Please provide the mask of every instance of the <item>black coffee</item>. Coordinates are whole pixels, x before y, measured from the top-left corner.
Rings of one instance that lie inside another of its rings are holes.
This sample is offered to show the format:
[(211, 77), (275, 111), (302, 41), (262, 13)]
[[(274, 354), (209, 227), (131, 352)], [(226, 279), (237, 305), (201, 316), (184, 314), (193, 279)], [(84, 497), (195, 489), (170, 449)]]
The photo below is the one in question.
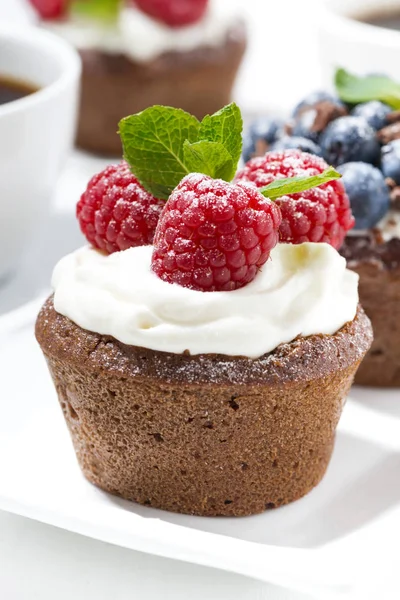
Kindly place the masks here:
[(365, 23), (377, 26), (391, 29), (396, 30), (400, 30), (400, 9), (399, 11), (378, 13), (372, 13), (368, 15), (358, 17), (358, 21), (359, 20)]
[(14, 101), (27, 96), (39, 90), (38, 88), (29, 83), (7, 77), (2, 77), (0, 74), (0, 105), (3, 104)]

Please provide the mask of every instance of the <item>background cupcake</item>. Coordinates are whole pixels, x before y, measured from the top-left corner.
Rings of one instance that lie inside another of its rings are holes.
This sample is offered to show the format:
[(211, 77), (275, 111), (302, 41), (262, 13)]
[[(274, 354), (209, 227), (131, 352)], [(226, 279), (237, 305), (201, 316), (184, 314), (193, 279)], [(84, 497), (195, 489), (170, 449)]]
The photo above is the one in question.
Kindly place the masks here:
[(383, 75), (357, 77), (339, 69), (336, 75), (337, 94), (324, 90), (316, 91), (305, 98), (295, 107), (288, 121), (273, 117), (262, 117), (251, 125), (244, 139), (244, 161), (269, 149), (297, 148), (322, 157), (335, 166), (342, 175), (355, 219), (355, 225), (344, 241), (339, 251), (346, 257), (349, 267), (360, 275), (360, 300), (372, 322), (374, 330), (374, 341), (371, 349), (356, 376), (356, 384), (392, 387), (400, 387), (400, 127), (400, 103), (394, 96), (400, 92), (400, 86)]
[(201, 118), (206, 114), (214, 112), (229, 102), (235, 78), (246, 46), (245, 29), (237, 10), (229, 8), (229, 3), (218, 0), (125, 0), (109, 0), (93, 1), (77, 0), (50, 2), (46, 0), (31, 0), (43, 20), (42, 25), (62, 36), (79, 49), (83, 63), (81, 106), (77, 141), (82, 148), (102, 154), (121, 155), (121, 146), (116, 131), (117, 122), (124, 116), (155, 104), (163, 104), (181, 108)]

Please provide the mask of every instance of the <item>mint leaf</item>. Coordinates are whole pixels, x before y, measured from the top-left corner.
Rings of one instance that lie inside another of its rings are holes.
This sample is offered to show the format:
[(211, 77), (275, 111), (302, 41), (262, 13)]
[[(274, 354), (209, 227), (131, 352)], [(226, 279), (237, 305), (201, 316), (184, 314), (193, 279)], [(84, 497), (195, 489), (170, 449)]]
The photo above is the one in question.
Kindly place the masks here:
[(335, 76), (335, 84), (338, 95), (344, 101), (353, 104), (374, 100), (379, 100), (386, 103), (394, 109), (400, 109), (400, 85), (389, 78), (385, 76), (371, 75), (363, 77), (355, 76), (343, 69), (337, 69)]
[(259, 190), (264, 196), (274, 200), (284, 195), (295, 194), (316, 187), (333, 180), (340, 178), (341, 174), (332, 167), (330, 167), (320, 174), (315, 176), (300, 176), (289, 178), (276, 179), (273, 182)]
[(123, 146), (124, 156), (138, 180), (148, 191), (158, 198), (167, 199), (172, 191), (185, 175), (192, 172), (199, 172), (213, 177), (231, 181), (235, 174), (242, 147), (242, 118), (238, 106), (233, 103), (214, 114), (206, 116), (201, 123), (193, 116), (180, 109), (160, 106), (154, 106), (120, 121), (119, 130)]
[(171, 192), (181, 180), (190, 170), (185, 162), (184, 153), (184, 143), (186, 139), (191, 143), (197, 142), (200, 124), (196, 118), (183, 110), (169, 107), (153, 106), (137, 114), (122, 119), (119, 124), (119, 130), (123, 145), (124, 157), (130, 165), (132, 171), (144, 187), (156, 197), (167, 200)]
[(239, 107), (235, 103), (231, 103), (212, 115), (206, 115), (200, 124), (199, 139), (208, 141), (221, 143), (231, 155), (232, 163), (231, 171), (227, 170), (224, 178), (228, 181), (233, 179), (242, 150), (242, 137), (243, 121)]
[(185, 163), (190, 172), (199, 172), (210, 176), (214, 178), (218, 178), (230, 181), (232, 178), (233, 163), (232, 158), (225, 146), (218, 142), (202, 141), (190, 143), (187, 139), (184, 144), (184, 157)]
[(74, 15), (97, 20), (104, 21), (105, 23), (114, 22), (117, 20), (122, 4), (122, 0), (73, 0), (71, 6), (71, 13)]

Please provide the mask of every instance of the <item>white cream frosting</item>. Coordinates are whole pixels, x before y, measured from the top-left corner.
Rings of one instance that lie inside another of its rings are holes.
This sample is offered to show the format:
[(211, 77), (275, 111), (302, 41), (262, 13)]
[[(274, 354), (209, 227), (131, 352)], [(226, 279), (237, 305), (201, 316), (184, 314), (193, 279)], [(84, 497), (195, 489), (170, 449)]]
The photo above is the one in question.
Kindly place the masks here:
[(239, 18), (238, 8), (230, 5), (229, 0), (212, 0), (204, 17), (197, 23), (177, 28), (171, 28), (157, 21), (134, 7), (127, 7), (122, 10), (118, 22), (113, 26), (109, 26), (74, 18), (61, 22), (44, 22), (43, 26), (62, 36), (73, 45), (80, 49), (95, 48), (111, 54), (122, 53), (137, 61), (149, 61), (168, 51), (189, 51), (202, 46), (218, 47), (224, 43), (228, 31)]
[(162, 351), (181, 353), (187, 350), (192, 354), (211, 353), (245, 356), (255, 358), (275, 349), (279, 344), (291, 341), (300, 335), (332, 334), (355, 317), (358, 303), (358, 275), (346, 269), (345, 260), (330, 245), (305, 243), (300, 245), (278, 244), (272, 252), (270, 258), (250, 284), (238, 290), (227, 292), (200, 292), (162, 281), (150, 270), (152, 246), (137, 247), (109, 255), (105, 255), (87, 246), (63, 258), (55, 268), (52, 281), (55, 292), (54, 305), (57, 312), (69, 318), (82, 328), (113, 337), (126, 344)]

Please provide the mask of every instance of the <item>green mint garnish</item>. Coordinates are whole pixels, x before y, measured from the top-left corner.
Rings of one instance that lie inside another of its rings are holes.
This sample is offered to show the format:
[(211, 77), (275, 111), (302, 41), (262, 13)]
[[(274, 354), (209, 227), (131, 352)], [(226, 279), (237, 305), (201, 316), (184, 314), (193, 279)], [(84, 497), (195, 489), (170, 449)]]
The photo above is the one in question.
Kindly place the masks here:
[(386, 103), (394, 109), (400, 109), (400, 85), (386, 76), (372, 75), (361, 77), (356, 76), (343, 69), (337, 69), (335, 76), (335, 84), (338, 95), (345, 102), (356, 104), (373, 100), (379, 100)]
[(341, 174), (332, 167), (330, 167), (322, 173), (315, 176), (298, 176), (290, 178), (284, 178), (275, 180), (268, 185), (260, 189), (260, 192), (266, 197), (273, 200), (278, 198), (284, 195), (293, 194), (305, 191), (341, 177)]
[(115, 22), (117, 20), (122, 4), (122, 0), (73, 0), (70, 9), (72, 14), (78, 16), (90, 19), (93, 19), (104, 22), (106, 24)]
[(207, 115), (200, 123), (195, 117), (180, 109), (161, 106), (153, 106), (137, 114), (122, 119), (119, 124), (119, 131), (122, 141), (125, 158), (130, 165), (132, 171), (145, 188), (158, 198), (167, 199), (172, 191), (184, 176), (192, 172), (198, 172), (229, 181), (234, 177), (242, 148), (242, 118), (239, 108), (233, 103), (211, 116)]
[(232, 169), (226, 180), (232, 180), (236, 172), (237, 165), (241, 156), (242, 148), (242, 139), (243, 121), (239, 107), (235, 103), (231, 103), (219, 111), (212, 115), (206, 115), (203, 119), (200, 125), (199, 139), (221, 143), (229, 153), (232, 159)]
[(186, 139), (183, 147), (185, 164), (190, 172), (199, 172), (210, 176), (228, 181), (232, 179), (235, 173), (235, 167), (231, 156), (229, 152), (223, 144), (218, 142), (202, 141), (191, 143)]

